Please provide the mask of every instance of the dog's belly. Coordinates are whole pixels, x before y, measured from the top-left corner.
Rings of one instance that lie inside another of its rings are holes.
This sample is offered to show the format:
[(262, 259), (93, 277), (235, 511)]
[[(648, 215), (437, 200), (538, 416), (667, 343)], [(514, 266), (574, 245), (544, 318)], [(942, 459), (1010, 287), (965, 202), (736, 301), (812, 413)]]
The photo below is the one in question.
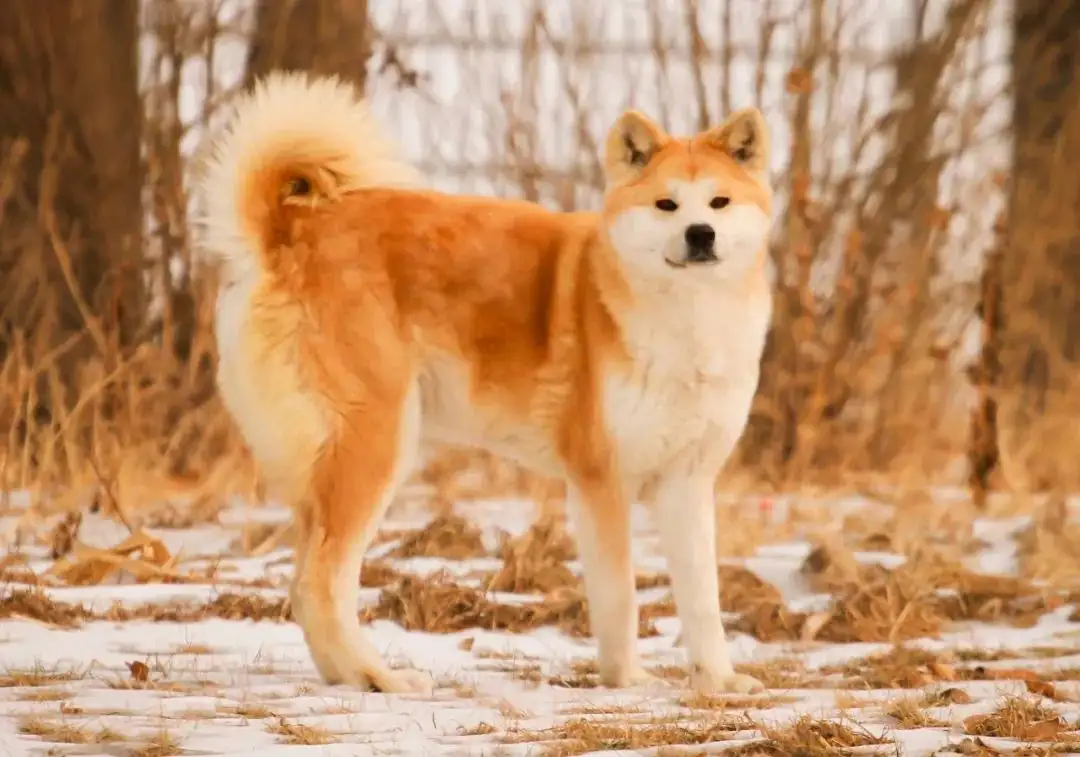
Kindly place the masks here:
[(564, 470), (547, 430), (521, 421), (515, 414), (501, 411), (497, 404), (478, 405), (472, 398), (467, 374), (461, 366), (448, 358), (430, 361), (418, 377), (422, 411), (422, 440), (425, 445), (448, 445), (484, 449), (544, 476), (562, 476)]

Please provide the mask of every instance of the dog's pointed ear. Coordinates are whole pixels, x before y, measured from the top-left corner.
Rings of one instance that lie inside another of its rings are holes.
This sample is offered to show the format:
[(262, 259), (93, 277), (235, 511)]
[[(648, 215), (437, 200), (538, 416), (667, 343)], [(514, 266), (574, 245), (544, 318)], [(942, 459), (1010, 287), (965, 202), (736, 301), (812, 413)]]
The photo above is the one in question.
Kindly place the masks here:
[(759, 109), (751, 107), (735, 111), (722, 124), (707, 131), (703, 137), (705, 141), (728, 154), (738, 163), (753, 173), (764, 173), (768, 168), (771, 150), (771, 139), (765, 119)]
[(633, 177), (645, 167), (659, 149), (669, 138), (665, 131), (657, 124), (638, 111), (630, 110), (621, 115), (609, 132), (605, 147), (605, 174), (608, 185), (621, 183)]

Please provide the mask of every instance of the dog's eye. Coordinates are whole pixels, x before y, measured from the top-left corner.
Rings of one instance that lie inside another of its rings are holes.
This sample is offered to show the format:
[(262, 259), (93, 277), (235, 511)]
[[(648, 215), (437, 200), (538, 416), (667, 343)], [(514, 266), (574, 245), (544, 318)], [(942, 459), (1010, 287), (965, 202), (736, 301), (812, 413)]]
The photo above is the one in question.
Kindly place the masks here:
[(730, 204), (730, 198), (718, 196), (712, 199), (710, 203), (710, 207), (718, 210), (724, 208)]
[(655, 206), (658, 209), (665, 212), (675, 212), (678, 208), (678, 204), (669, 198), (664, 198), (656, 201)]
[(288, 181), (284, 188), (284, 196), (305, 196), (311, 193), (312, 189), (311, 183), (307, 178), (301, 177), (296, 177)]

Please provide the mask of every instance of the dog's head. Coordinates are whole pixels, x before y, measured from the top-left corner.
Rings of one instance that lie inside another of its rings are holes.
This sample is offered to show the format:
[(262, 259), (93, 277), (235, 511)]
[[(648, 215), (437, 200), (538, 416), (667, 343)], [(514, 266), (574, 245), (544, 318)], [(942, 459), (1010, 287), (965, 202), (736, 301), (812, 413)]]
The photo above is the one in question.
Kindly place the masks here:
[(767, 176), (771, 140), (764, 120), (758, 109), (750, 108), (736, 112), (720, 125), (688, 138), (673, 138), (655, 123), (635, 110), (623, 114), (610, 130), (605, 147), (605, 176), (607, 185), (603, 211), (603, 225), (607, 238), (628, 271), (640, 275), (670, 278), (691, 277), (695, 280), (740, 280), (754, 267), (762, 264), (771, 221), (772, 192)]

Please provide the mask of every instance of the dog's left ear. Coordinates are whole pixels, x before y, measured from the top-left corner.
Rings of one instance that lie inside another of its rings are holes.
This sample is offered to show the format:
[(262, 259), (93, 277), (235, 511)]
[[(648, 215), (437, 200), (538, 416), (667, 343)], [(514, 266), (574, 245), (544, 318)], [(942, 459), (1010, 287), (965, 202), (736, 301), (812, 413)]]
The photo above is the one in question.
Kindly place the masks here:
[(771, 140), (767, 125), (761, 112), (756, 108), (750, 107), (736, 111), (720, 125), (709, 130), (702, 136), (705, 141), (728, 154), (738, 163), (753, 173), (764, 173), (768, 168), (771, 149)]

